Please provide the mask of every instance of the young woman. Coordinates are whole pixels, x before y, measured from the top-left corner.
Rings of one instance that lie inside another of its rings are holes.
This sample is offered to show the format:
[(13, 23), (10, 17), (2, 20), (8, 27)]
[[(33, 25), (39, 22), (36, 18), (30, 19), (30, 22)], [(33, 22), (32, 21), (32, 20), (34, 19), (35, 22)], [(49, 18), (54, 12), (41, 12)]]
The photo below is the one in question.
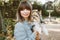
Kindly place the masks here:
[[(14, 34), (15, 40), (36, 40), (36, 39), (38, 36), (38, 32), (34, 30), (33, 33), (31, 29), (32, 29), (31, 20), (32, 8), (31, 4), (30, 3), (26, 1), (22, 1), (19, 5), (18, 7), (17, 14), (18, 21), (15, 25)], [(38, 37), (38, 39), (39, 39), (39, 38)]]

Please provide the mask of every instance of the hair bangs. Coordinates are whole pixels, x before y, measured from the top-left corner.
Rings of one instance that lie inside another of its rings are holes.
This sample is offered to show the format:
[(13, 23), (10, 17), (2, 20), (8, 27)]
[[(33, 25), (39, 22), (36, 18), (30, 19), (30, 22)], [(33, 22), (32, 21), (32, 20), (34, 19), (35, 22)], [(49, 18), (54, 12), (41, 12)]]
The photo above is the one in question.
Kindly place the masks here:
[(20, 6), (20, 10), (22, 10), (26, 9), (31, 10), (31, 9), (30, 5), (26, 3), (22, 3)]

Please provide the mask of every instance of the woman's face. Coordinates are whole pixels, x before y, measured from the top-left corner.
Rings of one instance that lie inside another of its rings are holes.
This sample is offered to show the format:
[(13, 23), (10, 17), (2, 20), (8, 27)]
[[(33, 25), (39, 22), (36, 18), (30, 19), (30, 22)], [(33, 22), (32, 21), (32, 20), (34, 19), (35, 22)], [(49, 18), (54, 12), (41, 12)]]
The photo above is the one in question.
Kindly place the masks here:
[(30, 14), (30, 10), (26, 9), (20, 11), (22, 17), (27, 18), (28, 18)]

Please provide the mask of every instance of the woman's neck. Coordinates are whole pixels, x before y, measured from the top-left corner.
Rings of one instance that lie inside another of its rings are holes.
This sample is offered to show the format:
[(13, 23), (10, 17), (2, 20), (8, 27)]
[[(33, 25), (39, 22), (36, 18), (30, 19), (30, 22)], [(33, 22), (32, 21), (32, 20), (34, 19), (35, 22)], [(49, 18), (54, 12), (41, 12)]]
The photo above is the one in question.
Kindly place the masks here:
[(28, 18), (24, 18), (26, 22), (27, 20), (28, 22)]

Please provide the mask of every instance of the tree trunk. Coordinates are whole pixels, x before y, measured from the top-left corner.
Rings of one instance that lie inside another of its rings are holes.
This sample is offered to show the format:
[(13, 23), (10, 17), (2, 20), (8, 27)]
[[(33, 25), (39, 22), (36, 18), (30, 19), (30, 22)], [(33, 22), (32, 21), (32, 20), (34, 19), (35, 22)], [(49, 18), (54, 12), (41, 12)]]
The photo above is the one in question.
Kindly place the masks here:
[(0, 10), (0, 33), (2, 33), (2, 21), (1, 18), (2, 20), (1, 12)]

